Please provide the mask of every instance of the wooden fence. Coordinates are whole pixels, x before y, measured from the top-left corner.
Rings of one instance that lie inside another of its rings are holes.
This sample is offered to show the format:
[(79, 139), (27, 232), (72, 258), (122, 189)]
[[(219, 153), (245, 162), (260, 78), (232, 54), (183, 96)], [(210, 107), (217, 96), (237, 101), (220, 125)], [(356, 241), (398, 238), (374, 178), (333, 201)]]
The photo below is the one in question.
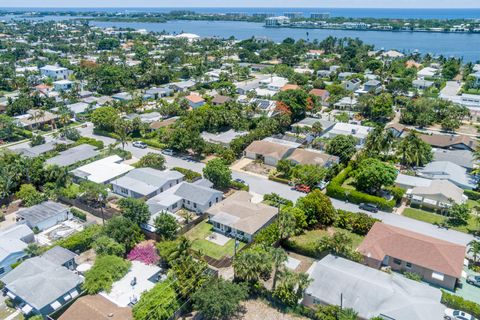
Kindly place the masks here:
[(63, 197), (59, 196), (57, 200), (67, 205), (74, 206), (88, 212), (96, 217), (101, 218), (103, 218), (107, 220), (110, 219), (115, 216), (122, 214), (117, 210), (113, 208), (105, 208), (103, 209), (103, 213), (102, 215), (102, 210), (99, 208), (94, 208), (90, 206), (84, 202), (78, 199), (70, 199)]

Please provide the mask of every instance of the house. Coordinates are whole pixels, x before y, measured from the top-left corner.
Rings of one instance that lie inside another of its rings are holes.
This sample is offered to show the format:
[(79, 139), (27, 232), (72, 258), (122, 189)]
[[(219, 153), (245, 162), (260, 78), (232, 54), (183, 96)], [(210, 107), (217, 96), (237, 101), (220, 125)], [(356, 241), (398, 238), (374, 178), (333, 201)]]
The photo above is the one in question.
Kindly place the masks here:
[(216, 106), (219, 105), (225, 104), (226, 103), (232, 101), (232, 98), (231, 98), (227, 96), (220, 95), (216, 95), (212, 100), (212, 104)]
[(386, 129), (390, 131), (396, 139), (402, 137), (407, 130), (407, 128), (403, 125), (399, 123), (391, 123), (386, 126)]
[(56, 165), (60, 167), (67, 167), (79, 162), (95, 157), (100, 154), (93, 145), (83, 144), (78, 146), (71, 148), (61, 152), (56, 156), (53, 157), (46, 160), (45, 163), (49, 165)]
[(213, 226), (214, 230), (237, 239), (249, 242), (253, 241), (254, 236), (262, 229), (270, 224), (276, 217), (278, 213), (278, 208), (260, 203), (252, 203), (253, 196), (249, 193), (245, 191), (238, 191), (219, 203), (215, 204), (206, 211), (209, 217), (209, 221)]
[(170, 85), (170, 89), (174, 90), (176, 92), (183, 92), (187, 91), (191, 88), (195, 86), (195, 82), (191, 80), (186, 80), (188, 81), (184, 81), (172, 83)]
[(434, 84), (434, 83), (435, 82), (422, 79), (417, 79), (412, 81), (412, 86), (416, 89), (421, 90), (425, 90), (435, 85)]
[(384, 266), (389, 266), (392, 270), (400, 272), (411, 272), (420, 275), (424, 281), (447, 289), (452, 291), (454, 290), (458, 279), (462, 277), (463, 266), (466, 250), (465, 246), (456, 244), (382, 223), (376, 222), (358, 248), (357, 251), (363, 255), (365, 264), (371, 267), (378, 269)]
[(198, 214), (202, 214), (203, 213), (214, 204), (222, 200), (223, 196), (223, 193), (208, 186), (203, 185), (204, 180), (198, 180), (198, 181), (191, 183), (185, 181), (153, 197), (146, 202), (152, 215), (148, 226), (141, 226), (149, 230), (154, 224), (154, 220), (160, 213), (165, 212), (173, 214), (182, 208), (185, 208)]
[(280, 91), (296, 90), (300, 89), (300, 86), (299, 86), (295, 84), (287, 84), (289, 83), (285, 84), (282, 88), (281, 86)]
[(32, 147), (24, 148), (10, 149), (13, 151), (17, 153), (19, 153), (26, 157), (32, 158), (37, 157), (45, 153), (55, 150), (56, 146), (60, 144), (64, 144), (67, 145), (73, 142), (71, 141), (66, 139), (58, 138), (60, 139), (55, 139), (46, 143)]
[(252, 98), (251, 103), (256, 106), (259, 112), (259, 114), (263, 114), (269, 117), (273, 116), (275, 114), (277, 102), (273, 100), (263, 99), (253, 99)]
[(417, 72), (417, 76), (419, 79), (432, 78), (433, 78), (438, 74), (439, 70), (435, 68), (429, 67), (425, 67)]
[(78, 296), (84, 279), (68, 269), (49, 260), (43, 257), (34, 257), (24, 261), (1, 280), (5, 285), (4, 289), (8, 297), (12, 299), (25, 315), (36, 314), (46, 316), (57, 310), (74, 298)]
[(348, 80), (346, 79), (350, 77), (354, 74), (351, 72), (340, 72), (338, 75), (338, 79), (341, 81)]
[(330, 94), (328, 90), (320, 89), (313, 89), (308, 93), (310, 94), (317, 97), (322, 104), (325, 104), (329, 98), (330, 96)]
[(71, 171), (75, 179), (80, 181), (85, 180), (92, 181), (98, 183), (108, 183), (118, 177), (134, 169), (132, 166), (121, 163), (123, 159), (117, 155), (113, 155), (93, 162), (78, 168)]
[(293, 150), (294, 151), (285, 158), (291, 161), (296, 164), (307, 165), (316, 165), (322, 167), (329, 168), (336, 164), (340, 163), (339, 157), (330, 155), (320, 151), (312, 149), (302, 149), (298, 148)]
[(173, 94), (173, 89), (166, 87), (154, 87), (145, 91), (145, 93), (151, 96), (155, 99), (163, 98), (169, 96)]
[(392, 320), (435, 319), (443, 319), (445, 308), (441, 303), (441, 291), (422, 283), (408, 279), (398, 274), (391, 274), (370, 268), (349, 260), (331, 255), (327, 255), (323, 260), (313, 262), (307, 273), (312, 281), (304, 292), (302, 304), (311, 307), (318, 305), (336, 305), (345, 308), (352, 308), (357, 312), (360, 319), (371, 319), (375, 317)]
[(363, 92), (367, 93), (371, 93), (378, 94), (382, 89), (382, 85), (380, 81), (372, 79), (372, 80), (367, 81), (364, 85)]
[(178, 171), (172, 170), (168, 170), (162, 171), (151, 168), (139, 168), (129, 171), (126, 175), (111, 181), (113, 192), (126, 197), (141, 198), (150, 198), (180, 183), (184, 180), (184, 175)]
[(358, 105), (358, 101), (357, 98), (353, 97), (342, 97), (338, 102), (334, 104), (334, 106), (336, 109), (347, 110), (352, 110), (352, 111), (356, 109)]
[(133, 320), (132, 309), (129, 307), (118, 307), (117, 305), (98, 293), (97, 295), (88, 295), (78, 298), (57, 320), (103, 320), (107, 319), (114, 320)]
[(89, 104), (85, 102), (79, 102), (75, 103), (66, 105), (67, 110), (68, 109), (75, 114), (79, 114), (84, 113), (87, 111), (88, 111), (90, 104)]
[(11, 265), (22, 260), (28, 255), (23, 251), (27, 248), (28, 244), (34, 242), (34, 233), (26, 224), (22, 224), (20, 225), (14, 225), (0, 231), (0, 278), (4, 276), (13, 269)]
[(32, 129), (31, 130), (43, 125), (48, 124), (55, 128), (55, 121), (59, 116), (48, 111), (36, 109), (29, 109), (26, 114), (15, 116), (16, 121), (18, 125), (25, 128)]
[(315, 123), (319, 123), (321, 125), (322, 131), (323, 132), (330, 130), (335, 124), (337, 122), (333, 121), (327, 120), (326, 119), (316, 118), (307, 117), (294, 124), (292, 124), (292, 131), (297, 132), (301, 132), (305, 128), (311, 129)]
[(20, 223), (25, 223), (29, 228), (33, 229), (37, 229), (41, 231), (47, 229), (56, 225), (60, 222), (66, 221), (72, 217), (69, 207), (57, 202), (54, 202), (49, 200), (33, 206), (32, 207), (24, 208), (19, 209), (16, 213), (17, 219)]
[(400, 173), (399, 173), (395, 181), (395, 186), (399, 187), (406, 190), (416, 187), (427, 187), (431, 185), (432, 180), (415, 176), (408, 175)]
[(131, 120), (136, 119), (134, 118), (139, 118), (142, 123), (146, 123), (149, 124), (153, 122), (161, 120), (163, 116), (158, 112), (149, 112), (145, 113), (139, 114), (134, 113), (126, 115), (125, 118)]
[(50, 249), (40, 256), (50, 261), (57, 265), (62, 266), (70, 270), (75, 270), (77, 265), (76, 266), (75, 258), (77, 255), (69, 250), (59, 246), (55, 246)]
[(122, 101), (129, 101), (133, 99), (133, 95), (127, 92), (121, 92), (113, 95), (112, 94), (112, 98), (115, 100)]
[(358, 145), (363, 145), (366, 139), (369, 134), (373, 129), (373, 128), (365, 126), (355, 124), (347, 123), (337, 122), (331, 129), (325, 132), (322, 136), (330, 139), (336, 136), (341, 135), (349, 135), (355, 137), (358, 141)]
[(254, 80), (249, 80), (241, 82), (235, 83), (237, 90), (236, 90), (238, 94), (242, 95), (246, 95), (248, 92), (253, 91), (259, 88), (260, 86), (260, 80), (256, 80), (258, 79)]
[(237, 138), (245, 135), (249, 133), (247, 132), (238, 132), (233, 129), (230, 129), (230, 130), (223, 132), (215, 134), (216, 133), (210, 133), (205, 131), (201, 133), (201, 136), (203, 140), (210, 143), (222, 145), (222, 146), (227, 147), (230, 145), (231, 141)]
[(172, 125), (180, 118), (178, 117), (173, 117), (159, 121), (154, 121), (150, 123), (149, 128), (151, 130), (155, 130)]
[(478, 88), (480, 88), (480, 71), (476, 71), (478, 72), (472, 74), (471, 76), (474, 80), (473, 85), (473, 87)]
[(453, 183), (459, 187), (463, 189), (470, 190), (476, 188), (477, 182), (475, 178), (469, 174), (468, 174), (466, 169), (454, 163), (447, 161), (433, 161), (425, 166), (423, 169), (418, 170), (417, 174), (421, 177), (434, 180), (447, 180)]
[(348, 91), (354, 92), (358, 90), (359, 90), (361, 84), (361, 80), (357, 78), (353, 78), (355, 79), (351, 79), (344, 82), (344, 88)]
[(69, 80), (59, 80), (54, 82), (53, 81), (54, 89), (54, 90), (58, 92), (71, 90), (73, 86), (73, 82)]
[(274, 77), (269, 77), (262, 80), (260, 80), (260, 84), (262, 87), (272, 91), (278, 92), (283, 87), (288, 83), (288, 79), (282, 77), (272, 76)]
[(439, 149), (435, 148), (431, 151), (433, 151), (433, 161), (447, 161), (458, 165), (464, 168), (469, 172), (475, 168), (474, 162), (475, 163), (474, 157), (472, 152), (468, 150), (458, 150), (454, 149), (450, 150), (446, 149)]
[(467, 198), (463, 193), (463, 190), (447, 180), (427, 180), (431, 183), (426, 186), (417, 186), (407, 190), (406, 194), (412, 204), (423, 207), (444, 211), (449, 209), (453, 203), (461, 204), (466, 202)]
[(205, 103), (205, 101), (200, 95), (191, 93), (193, 94), (191, 94), (185, 97), (186, 101), (187, 100), (189, 106), (193, 109), (197, 108), (204, 105)]
[(50, 78), (57, 80), (57, 79), (61, 79), (66, 80), (72, 73), (73, 75), (73, 71), (63, 67), (51, 65), (47, 65), (45, 66), (40, 68), (40, 71), (41, 75)]
[(395, 50), (388, 50), (390, 51), (383, 52), (381, 55), (381, 57), (388, 59), (394, 60), (393, 59), (403, 58), (405, 55), (402, 53)]
[(286, 157), (294, 151), (298, 146), (294, 146), (270, 141), (262, 140), (258, 140), (252, 142), (244, 151), (244, 157), (255, 160), (262, 160), (266, 165), (276, 166), (278, 162)]
[(453, 135), (431, 134), (433, 135), (425, 134), (420, 134), (419, 138), (433, 147), (439, 148), (450, 149), (455, 149), (475, 151), (477, 147), (477, 141), (470, 137), (463, 135)]

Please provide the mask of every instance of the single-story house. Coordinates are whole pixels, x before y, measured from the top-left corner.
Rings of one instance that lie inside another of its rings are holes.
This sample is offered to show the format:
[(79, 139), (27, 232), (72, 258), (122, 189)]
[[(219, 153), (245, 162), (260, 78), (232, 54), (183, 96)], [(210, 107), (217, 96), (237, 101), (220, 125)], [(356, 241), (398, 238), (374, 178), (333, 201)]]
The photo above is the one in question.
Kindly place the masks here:
[(468, 198), (463, 194), (463, 190), (448, 180), (429, 180), (430, 182), (429, 186), (418, 186), (408, 190), (406, 194), (408, 198), (410, 198), (412, 204), (421, 205), (419, 206), (443, 210), (451, 207), (452, 203), (463, 204)]
[(425, 90), (433, 86), (435, 82), (422, 79), (417, 79), (412, 81), (412, 86), (416, 89), (421, 90)]
[(179, 91), (182, 92), (186, 91), (195, 86), (195, 82), (191, 80), (186, 80), (188, 81), (184, 81), (172, 83), (170, 84), (170, 88), (177, 92)]
[(366, 93), (371, 93), (378, 94), (382, 89), (382, 84), (379, 80), (373, 79), (368, 81), (364, 84), (363, 92)]
[(93, 145), (83, 144), (78, 146), (71, 148), (61, 152), (56, 156), (46, 160), (46, 164), (52, 165), (56, 165), (62, 167), (67, 167), (81, 161), (89, 159), (94, 157), (98, 155), (99, 153)]
[(439, 70), (435, 68), (429, 67), (425, 67), (417, 72), (417, 76), (419, 79), (432, 78), (436, 76), (438, 74)]
[(311, 129), (315, 123), (320, 123), (320, 124), (322, 128), (322, 132), (328, 131), (329, 130), (334, 126), (336, 122), (324, 119), (323, 119), (307, 117), (296, 123), (292, 124), (292, 127), (293, 131), (298, 131), (297, 128), (309, 128)]
[(387, 124), (386, 129), (388, 129), (392, 133), (395, 138), (399, 138), (402, 137), (407, 130), (407, 128), (403, 125), (399, 123), (390, 123), (392, 124)]
[(325, 132), (322, 136), (328, 138), (333, 138), (339, 135), (349, 135), (354, 137), (358, 140), (358, 145), (363, 145), (366, 139), (369, 134), (374, 128), (370, 127), (354, 124), (349, 123), (337, 122), (331, 129)]
[(123, 159), (117, 155), (113, 155), (93, 162), (86, 165), (78, 168), (71, 171), (74, 176), (77, 180), (85, 180), (92, 181), (98, 183), (108, 183), (118, 177), (134, 169), (132, 166), (121, 163)]
[(132, 308), (128, 307), (120, 307), (106, 298), (99, 294), (95, 295), (89, 295), (83, 296), (77, 299), (57, 320), (103, 320), (107, 319), (112, 320), (133, 320)]
[(251, 91), (253, 91), (259, 88), (260, 86), (260, 81), (258, 80), (248, 80), (246, 81), (235, 83), (237, 89), (237, 93), (241, 95), (244, 95)]
[(382, 223), (376, 222), (358, 248), (357, 251), (363, 255), (365, 264), (371, 267), (378, 269), (384, 266), (389, 266), (392, 270), (402, 272), (412, 272), (421, 276), (424, 281), (453, 291), (457, 283), (457, 280), (461, 278), (466, 250), (465, 246), (453, 243)]
[(231, 141), (238, 137), (244, 136), (245, 135), (249, 133), (247, 132), (238, 132), (233, 129), (230, 129), (230, 130), (223, 132), (215, 134), (216, 133), (210, 133), (205, 131), (201, 133), (201, 138), (207, 142), (215, 144), (219, 144), (225, 147), (227, 147), (230, 145)]
[(154, 218), (162, 212), (169, 212), (173, 214), (182, 208), (195, 212), (198, 214), (204, 213), (209, 208), (216, 203), (220, 202), (223, 197), (223, 193), (208, 186), (203, 185), (204, 181), (199, 179), (198, 181), (191, 183), (185, 181), (153, 197), (146, 202), (149, 207), (151, 218), (149, 223), (150, 227), (146, 226), (141, 226), (149, 230), (153, 225)]
[(247, 158), (257, 160), (262, 160), (266, 165), (276, 166), (279, 161), (285, 158), (293, 152), (298, 146), (293, 146), (291, 145), (278, 143), (270, 141), (262, 140), (258, 140), (252, 142), (244, 151), (244, 156)]
[(433, 147), (449, 149), (455, 149), (475, 151), (477, 147), (477, 141), (470, 137), (462, 135), (453, 135), (431, 134), (433, 135), (425, 134), (420, 134), (419, 138)]
[(309, 94), (316, 96), (320, 101), (322, 104), (326, 103), (328, 99), (330, 96), (330, 94), (328, 90), (320, 89), (314, 89), (310, 90)]
[(253, 241), (253, 237), (262, 229), (270, 224), (274, 220), (278, 213), (278, 208), (260, 203), (252, 203), (252, 195), (245, 191), (239, 191), (219, 203), (215, 204), (205, 212), (208, 212), (210, 222), (213, 226), (214, 230), (235, 238), (249, 242)]
[(323, 152), (317, 150), (311, 149), (302, 149), (298, 148), (293, 150), (294, 151), (285, 158), (291, 161), (296, 164), (308, 165), (316, 165), (328, 168), (334, 165), (339, 163), (339, 157), (327, 154)]
[(204, 105), (205, 103), (205, 101), (200, 95), (191, 93), (193, 94), (191, 94), (185, 97), (190, 107), (194, 109)]
[(459, 187), (463, 189), (470, 190), (476, 188), (477, 182), (473, 176), (467, 173), (466, 169), (454, 163), (447, 161), (433, 161), (425, 166), (423, 169), (418, 170), (417, 174), (421, 177), (434, 180), (447, 180), (453, 183)]
[(49, 124), (55, 127), (55, 121), (59, 116), (48, 111), (41, 110), (37, 109), (29, 109), (26, 114), (15, 116), (16, 122), (21, 126), (25, 128), (33, 129), (45, 124)]
[(356, 110), (357, 106), (358, 106), (358, 102), (357, 98), (353, 97), (342, 97), (338, 102), (334, 104), (334, 106), (336, 109), (347, 110)]
[(383, 319), (407, 320), (420, 319), (442, 319), (446, 308), (440, 303), (441, 297), (441, 291), (422, 283), (408, 279), (398, 274), (391, 274), (370, 268), (349, 260), (331, 255), (327, 255), (323, 260), (313, 262), (307, 273), (312, 281), (304, 293), (302, 303), (310, 308), (319, 305), (336, 305), (345, 308), (352, 308), (357, 312), (360, 319), (370, 319), (374, 317), (379, 317)]
[(5, 291), (8, 297), (12, 299), (21, 309), (25, 315), (38, 314), (45, 316), (50, 314), (79, 295), (83, 281), (82, 277), (64, 267), (53, 262), (43, 257), (34, 257), (24, 261), (1, 280), (5, 285)]
[(406, 190), (416, 187), (429, 187), (432, 181), (432, 180), (416, 176), (407, 175), (405, 174), (399, 173), (395, 181), (395, 186), (399, 187)]
[(126, 92), (122, 92), (112, 95), (112, 98), (116, 100), (123, 101), (129, 101), (133, 99), (132, 95), (130, 93)]
[(433, 151), (433, 161), (447, 161), (455, 164), (460, 166), (464, 168), (469, 172), (475, 168), (474, 162), (475, 163), (474, 157), (472, 152), (468, 150), (463, 150), (451, 149), (453, 150), (435, 148), (431, 151)]
[(145, 197), (146, 198), (150, 198), (178, 184), (184, 180), (184, 175), (178, 171), (172, 170), (168, 170), (162, 171), (151, 168), (138, 168), (132, 170), (125, 175), (111, 181), (113, 192), (123, 196), (137, 198)]
[(47, 229), (56, 225), (61, 222), (65, 221), (72, 217), (69, 207), (57, 202), (51, 201), (49, 200), (33, 206), (32, 207), (24, 208), (19, 209), (16, 213), (17, 218), (20, 223), (25, 223), (29, 228), (33, 229), (37, 228), (41, 231)]
[(280, 91), (297, 90), (301, 88), (301, 87), (295, 84), (290, 84), (288, 83), (284, 85), (284, 86), (280, 88)]
[(0, 278), (4, 276), (13, 269), (11, 265), (24, 259), (27, 255), (24, 250), (28, 244), (34, 242), (34, 233), (26, 224), (22, 224), (20, 225), (14, 225), (4, 230), (0, 231)]
[(136, 118), (139, 118), (142, 123), (150, 123), (161, 120), (164, 117), (158, 112), (150, 112), (146, 113), (138, 114), (135, 113), (129, 114), (124, 117), (127, 119), (132, 120)]
[(74, 82), (66, 79), (64, 80), (60, 80), (53, 82), (54, 88), (54, 90), (58, 92), (63, 91), (67, 91), (71, 89), (72, 89)]
[(157, 99), (169, 96), (173, 94), (173, 89), (166, 87), (162, 87), (156, 88), (158, 87), (154, 87), (149, 89), (145, 91), (145, 93), (152, 96), (155, 99)]
[(221, 105), (231, 101), (232, 99), (231, 97), (220, 95), (216, 95), (212, 100), (212, 104), (215, 105)]
[(252, 99), (251, 103), (256, 106), (259, 110), (260, 112), (259, 113), (267, 116), (270, 117), (274, 115), (276, 110), (276, 104), (277, 102), (273, 100), (254, 98), (256, 99)]
[(75, 103), (67, 105), (66, 106), (69, 110), (75, 114), (79, 114), (83, 113), (87, 111), (90, 105), (89, 103), (83, 102), (79, 102)]
[(76, 266), (75, 258), (78, 255), (69, 250), (59, 246), (55, 246), (44, 253), (40, 256), (56, 264), (64, 267), (70, 270), (75, 270)]
[(282, 77), (275, 76), (271, 77), (270, 77), (260, 80), (260, 85), (265, 88), (269, 90), (278, 92), (284, 86), (288, 83), (288, 79)]
[(55, 150), (56, 146), (56, 145), (61, 144), (67, 144), (65, 145), (72, 143), (72, 141), (65, 139), (57, 139), (50, 141), (43, 144), (32, 147), (25, 148), (9, 149), (24, 156), (31, 158), (37, 157), (47, 152)]

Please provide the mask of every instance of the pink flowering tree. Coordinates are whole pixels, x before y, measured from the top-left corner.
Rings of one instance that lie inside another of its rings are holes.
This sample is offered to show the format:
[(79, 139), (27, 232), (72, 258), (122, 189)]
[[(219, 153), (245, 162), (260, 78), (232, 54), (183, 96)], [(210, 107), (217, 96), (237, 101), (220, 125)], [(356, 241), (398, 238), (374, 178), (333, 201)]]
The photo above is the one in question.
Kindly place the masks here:
[(142, 262), (146, 264), (154, 265), (158, 264), (160, 258), (158, 254), (154, 244), (150, 241), (146, 241), (138, 244), (131, 250), (127, 256), (127, 259), (131, 261), (138, 261)]

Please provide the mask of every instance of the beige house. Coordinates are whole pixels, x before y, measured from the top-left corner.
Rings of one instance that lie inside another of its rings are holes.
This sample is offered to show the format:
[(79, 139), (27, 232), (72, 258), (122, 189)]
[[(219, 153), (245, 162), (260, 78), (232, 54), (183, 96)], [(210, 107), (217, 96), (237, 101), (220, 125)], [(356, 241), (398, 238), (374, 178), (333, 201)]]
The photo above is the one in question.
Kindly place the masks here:
[(262, 140), (260, 141), (253, 141), (244, 151), (244, 157), (255, 160), (262, 160), (266, 165), (276, 166), (278, 162), (293, 152), (296, 147), (269, 141)]
[(339, 159), (337, 156), (333, 156), (317, 150), (309, 149), (295, 149), (286, 159), (291, 161), (296, 164), (300, 164), (304, 165), (308, 164), (313, 165), (317, 165), (323, 167), (330, 167), (335, 164), (339, 164)]
[(235, 238), (250, 242), (253, 240), (254, 235), (274, 221), (278, 213), (278, 208), (260, 203), (253, 203), (251, 194), (245, 191), (238, 191), (223, 201), (214, 205), (206, 211), (209, 216), (209, 220), (215, 230), (219, 232)]
[(411, 272), (420, 275), (424, 281), (450, 290), (454, 290), (458, 279), (460, 279), (463, 271), (463, 264), (467, 247), (427, 236), (403, 229), (377, 222), (371, 229), (357, 250), (363, 255), (365, 264), (371, 267), (378, 269), (382, 267), (390, 267), (392, 270), (400, 272)]
[(463, 190), (448, 180), (430, 180), (430, 184), (427, 186), (418, 186), (411, 189), (407, 190), (407, 195), (410, 199), (412, 204), (433, 209), (448, 209), (454, 203), (460, 204), (466, 202), (467, 197), (463, 195)]

